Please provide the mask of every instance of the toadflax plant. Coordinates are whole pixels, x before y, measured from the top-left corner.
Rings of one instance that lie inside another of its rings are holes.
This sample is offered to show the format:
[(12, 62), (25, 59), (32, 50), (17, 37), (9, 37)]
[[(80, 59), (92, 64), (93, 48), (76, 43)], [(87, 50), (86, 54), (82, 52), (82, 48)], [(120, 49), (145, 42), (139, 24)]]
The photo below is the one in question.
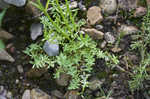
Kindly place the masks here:
[[(118, 64), (118, 61), (112, 59), (112, 58), (116, 59), (118, 59), (113, 57), (109, 54), (105, 52), (101, 51), (95, 46), (97, 46), (96, 42), (91, 39), (87, 34), (82, 34), (78, 31), (80, 31), (80, 27), (85, 24), (85, 20), (78, 20), (76, 16), (77, 14), (77, 9), (70, 9), (69, 6), (69, 1), (65, 0), (65, 4), (58, 0), (47, 0), (46, 6), (45, 7), (41, 4), (40, 0), (37, 0), (36, 4), (32, 2), (32, 4), (41, 10), (43, 14), (45, 15), (40, 18), (42, 23), (44, 27), (44, 38), (37, 44), (31, 44), (24, 52), (31, 57), (32, 61), (30, 62), (32, 63), (34, 68), (41, 68), (45, 66), (46, 67), (50, 68), (50, 67), (55, 69), (56, 71), (54, 75), (55, 78), (59, 78), (61, 73), (65, 73), (71, 76), (72, 80), (70, 82), (68, 89), (77, 89), (81, 87), (82, 85), (82, 93), (87, 86), (88, 88), (88, 81), (87, 81), (92, 71), (92, 67), (94, 64), (95, 60), (95, 56), (98, 58), (102, 58), (104, 59), (111, 64)], [(62, 50), (60, 52), (58, 56), (49, 56), (42, 50), (43, 42), (47, 41), (47, 40), (52, 43), (57, 43), (59, 44)], [(52, 41), (57, 40), (57, 42)], [(49, 11), (48, 13), (48, 9), (50, 9)]]

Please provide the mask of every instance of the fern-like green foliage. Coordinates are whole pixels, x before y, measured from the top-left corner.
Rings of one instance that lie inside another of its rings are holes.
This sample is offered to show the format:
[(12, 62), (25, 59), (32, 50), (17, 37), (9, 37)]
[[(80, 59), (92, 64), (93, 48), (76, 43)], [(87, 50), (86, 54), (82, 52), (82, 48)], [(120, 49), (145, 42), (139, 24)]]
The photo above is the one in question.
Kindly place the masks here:
[[(80, 88), (81, 85), (82, 87), (82, 92), (88, 85), (88, 81), (87, 81), (92, 71), (92, 65), (93, 67), (95, 61), (95, 57), (105, 59), (108, 64), (109, 62), (109, 65), (114, 65), (118, 64), (118, 62), (117, 58), (106, 52), (101, 51), (100, 49), (96, 47), (97, 43), (90, 38), (87, 34), (83, 34), (79, 33), (80, 29), (81, 26), (85, 24), (85, 20), (78, 20), (76, 16), (77, 14), (77, 9), (70, 9), (69, 6), (69, 1), (65, 0), (65, 4), (58, 0), (47, 0), (47, 2), (46, 7), (43, 7), (39, 0), (37, 0), (37, 3), (31, 3), (41, 10), (44, 14), (45, 15), (40, 18), (44, 28), (44, 37), (40, 44), (33, 44), (28, 47), (25, 52), (26, 54), (30, 56), (32, 60), (31, 63), (32, 63), (34, 68), (38, 68), (46, 66), (49, 67), (53, 67), (57, 70), (56, 71), (54, 75), (55, 78), (59, 78), (61, 73), (65, 73), (71, 75), (72, 79), (68, 88), (69, 89), (76, 89)], [(56, 42), (61, 46), (62, 50), (61, 50), (59, 55), (55, 57), (49, 57), (43, 52), (42, 47), (41, 47), (44, 41), (49, 40), (50, 42), (57, 43), (52, 41), (56, 40), (55, 39), (59, 42)], [(50, 13), (47, 12), (49, 5), (51, 6), (50, 11)], [(56, 64), (55, 66), (53, 65)]]
[(132, 50), (135, 50), (139, 52), (141, 57), (141, 61), (139, 66), (135, 68), (134, 69), (134, 73), (131, 75), (132, 79), (133, 80), (129, 81), (130, 88), (133, 92), (134, 91), (138, 89), (142, 88), (143, 84), (142, 83), (144, 80), (149, 79), (146, 68), (150, 68), (149, 66), (150, 64), (150, 55), (148, 51), (149, 49), (148, 50), (150, 43), (150, 9), (148, 8), (147, 14), (143, 17), (142, 28), (141, 26), (141, 31), (137, 33), (134, 37), (135, 37), (135, 41), (132, 42), (131, 46)]
[(2, 21), (6, 12), (7, 9), (5, 9), (1, 12), (0, 13), (0, 28), (2, 25)]

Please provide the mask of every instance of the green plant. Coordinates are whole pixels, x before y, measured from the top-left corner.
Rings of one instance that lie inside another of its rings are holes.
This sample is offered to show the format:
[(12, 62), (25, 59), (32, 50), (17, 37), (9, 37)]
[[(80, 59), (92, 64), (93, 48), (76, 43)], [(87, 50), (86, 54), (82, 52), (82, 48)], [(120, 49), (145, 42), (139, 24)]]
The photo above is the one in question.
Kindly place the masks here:
[(150, 10), (148, 7), (147, 15), (144, 16), (143, 19), (141, 30), (141, 31), (137, 33), (134, 37), (135, 37), (135, 41), (132, 42), (131, 47), (132, 50), (135, 50), (139, 52), (141, 57), (140, 65), (138, 67), (134, 68), (133, 74), (131, 75), (132, 79), (133, 80), (129, 81), (130, 89), (133, 91), (137, 89), (138, 89), (142, 88), (143, 84), (142, 83), (144, 80), (149, 79), (148, 74), (146, 68), (148, 68), (150, 64), (150, 55), (148, 51), (149, 46), (150, 42)]
[(2, 25), (2, 21), (6, 12), (7, 9), (4, 9), (0, 14), (0, 28)]
[[(58, 0), (47, 0), (46, 7), (43, 7), (40, 1), (41, 0), (37, 0), (36, 4), (32, 2), (32, 4), (41, 10), (44, 14), (45, 15), (40, 18), (44, 28), (44, 37), (40, 42), (39, 44), (33, 44), (28, 47), (24, 52), (31, 57), (32, 61), (30, 62), (33, 64), (33, 68), (42, 68), (43, 66), (50, 67), (54, 67), (56, 71), (54, 75), (55, 78), (59, 78), (61, 73), (65, 73), (71, 75), (72, 79), (68, 88), (69, 89), (76, 89), (80, 88), (81, 85), (82, 87), (82, 92), (84, 92), (85, 88), (88, 87), (88, 79), (92, 71), (92, 67), (94, 64), (96, 56), (98, 58), (106, 59), (104, 60), (110, 65), (114, 65), (118, 64), (118, 61), (116, 57), (111, 55), (107, 52), (104, 52), (97, 48), (97, 43), (90, 38), (87, 34), (83, 34), (79, 33), (80, 29), (81, 26), (85, 24), (85, 20), (78, 20), (76, 16), (77, 14), (77, 9), (70, 9), (69, 6), (69, 1), (65, 0), (65, 4)], [(46, 40), (50, 41), (51, 43), (58, 43), (62, 49), (59, 55), (58, 56), (50, 57), (48, 56), (44, 53), (42, 48), (43, 44)], [(51, 6), (50, 13), (47, 12), (48, 7), (49, 9), (49, 4)], [(57, 42), (52, 41), (57, 40)], [(55, 66), (53, 65), (56, 64)]]

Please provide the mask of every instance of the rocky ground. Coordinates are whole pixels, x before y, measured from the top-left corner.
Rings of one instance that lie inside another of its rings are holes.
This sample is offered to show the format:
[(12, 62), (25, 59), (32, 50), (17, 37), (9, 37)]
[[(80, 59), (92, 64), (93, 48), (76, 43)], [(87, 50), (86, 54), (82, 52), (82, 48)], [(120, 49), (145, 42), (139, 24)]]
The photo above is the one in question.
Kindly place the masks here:
[[(0, 50), (0, 99), (83, 99), (78, 94), (78, 90), (67, 90), (67, 86), (69, 82), (70, 76), (63, 74), (61, 75), (60, 79), (54, 79), (52, 74), (54, 70), (40, 69), (32, 69), (32, 66), (29, 62), (30, 58), (22, 52), (23, 50), (33, 42), (37, 42), (43, 33), (42, 25), (39, 21), (39, 16), (42, 16), (42, 13), (30, 3), (26, 0), (0, 0), (0, 11), (6, 8), (8, 8), (2, 23), (2, 27), (0, 29), (0, 38), (5, 44), (5, 49)], [(101, 40), (98, 47), (104, 50), (108, 50), (113, 53), (119, 56), (120, 61), (123, 65), (126, 64), (126, 57), (135, 64), (140, 60), (136, 53), (129, 50), (131, 41), (132, 40), (131, 35), (139, 31), (139, 27), (138, 26), (141, 22), (141, 18), (146, 14), (147, 10), (147, 5), (150, 6), (150, 0), (112, 0), (71, 0), (70, 8), (79, 8), (79, 13), (78, 17), (85, 18), (87, 21), (87, 25), (81, 28), (81, 32), (85, 32), (89, 34), (92, 38), (97, 40)], [(89, 80), (90, 83), (89, 88), (85, 91), (84, 95), (86, 96), (85, 99), (106, 99), (105, 95), (102, 93), (112, 93), (108, 99), (150, 99), (150, 82), (145, 82), (147, 87), (144, 89), (135, 91), (132, 93), (129, 88), (128, 81), (130, 78), (127, 73), (121, 70), (125, 68), (116, 68), (112, 71), (103, 64), (103, 60), (97, 59), (94, 67), (94, 71), (91, 78)], [(45, 45), (45, 50), (48, 55), (54, 55), (58, 53), (57, 46), (53, 46), (54, 50), (48, 50), (51, 45)], [(114, 46), (118, 40), (119, 35), (123, 30), (124, 34), (122, 38), (121, 38), (119, 46)], [(45, 4), (46, 0), (40, 0)], [(128, 67), (125, 67), (128, 73)], [(34, 2), (37, 0), (31, 0)]]

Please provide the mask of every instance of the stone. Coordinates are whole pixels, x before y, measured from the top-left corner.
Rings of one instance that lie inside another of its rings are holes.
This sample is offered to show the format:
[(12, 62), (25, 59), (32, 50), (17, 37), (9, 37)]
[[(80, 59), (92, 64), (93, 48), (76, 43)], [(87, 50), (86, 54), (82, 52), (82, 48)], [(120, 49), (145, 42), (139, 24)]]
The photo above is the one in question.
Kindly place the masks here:
[(83, 31), (86, 31), (84, 32), (88, 34), (94, 39), (99, 39), (97, 40), (102, 39), (103, 39), (104, 35), (104, 33), (93, 28), (86, 28), (88, 29), (82, 28)]
[(25, 90), (23, 94), (22, 99), (31, 99), (30, 96), (30, 90), (26, 89), (28, 90)]
[(125, 25), (121, 25), (121, 26), (118, 30), (119, 33), (123, 32), (123, 34), (124, 36), (134, 34), (138, 32), (139, 30), (138, 31), (137, 27), (133, 26), (129, 25), (131, 26)]
[(6, 3), (2, 0), (0, 0), (0, 9), (2, 9), (9, 8), (9, 4)]
[(104, 41), (100, 44), (100, 48), (105, 48), (105, 47), (107, 43), (108, 42)]
[(6, 60), (4, 61), (14, 62), (15, 61), (13, 57), (7, 53), (4, 49), (0, 49), (0, 60)]
[(86, 11), (87, 10), (85, 6), (85, 5), (82, 4), (82, 2), (81, 0), (78, 4), (79, 9), (82, 11)]
[(89, 81), (89, 90), (90, 88), (93, 92), (94, 91), (100, 88), (104, 81), (99, 80), (97, 77), (92, 77)]
[(7, 99), (7, 98), (1, 95), (0, 94), (0, 99)]
[(130, 10), (135, 9), (138, 5), (139, 0), (118, 0), (118, 7), (124, 10)]
[(101, 8), (100, 8), (96, 6), (93, 6), (89, 8), (87, 12), (87, 21), (88, 21), (90, 25), (95, 25), (96, 23), (100, 23), (103, 19), (103, 17), (101, 13)]
[(146, 15), (147, 9), (144, 7), (140, 7), (136, 8), (136, 10), (134, 14), (134, 17), (141, 17), (145, 15)]
[(69, 8), (74, 9), (75, 7), (76, 9), (78, 5), (77, 1), (74, 1), (69, 4)]
[(104, 12), (104, 14), (110, 14), (108, 15), (115, 13), (115, 12), (117, 8), (117, 4), (116, 0), (100, 0), (100, 4), (99, 5), (102, 9)]
[(56, 83), (61, 86), (67, 86), (69, 83), (70, 79), (70, 75), (63, 73), (64, 74), (60, 74), (60, 77), (56, 79)]
[(40, 77), (45, 73), (47, 72), (47, 69), (45, 68), (36, 69), (38, 68), (32, 68), (27, 72), (26, 73), (27, 77), (30, 78), (36, 78)]
[(81, 99), (79, 95), (79, 92), (77, 91), (67, 91), (64, 97), (66, 98), (64, 99)]
[(19, 73), (23, 73), (24, 71), (22, 66), (20, 64), (19, 66), (18, 64), (17, 69)]
[(51, 41), (46, 41), (44, 44), (43, 48), (46, 53), (50, 56), (55, 56), (59, 54), (59, 45), (58, 45), (56, 40), (55, 39), (53, 43), (49, 42)]
[(146, 0), (148, 7), (150, 4), (150, 0)]
[(52, 92), (51, 90), (51, 95), (56, 96), (58, 98), (62, 98), (63, 96), (63, 94), (58, 90), (53, 90)]
[(41, 23), (33, 23), (30, 28), (31, 35), (30, 33), (30, 35), (32, 40), (36, 40), (38, 36), (41, 36), (43, 34), (42, 25)]
[[(36, 17), (40, 15), (41, 13), (38, 8), (37, 8), (29, 2), (28, 1), (25, 7), (25, 11), (30, 14), (34, 17)], [(38, 0), (31, 0), (32, 2), (36, 2)]]
[(51, 96), (50, 96), (46, 93), (39, 89), (35, 88), (31, 90), (31, 99), (51, 99)]
[(15, 6), (20, 7), (24, 6), (26, 4), (26, 0), (4, 0), (6, 3), (11, 4)]
[(113, 44), (115, 42), (115, 38), (112, 34), (111, 32), (106, 32), (104, 35), (104, 37), (107, 43)]
[(8, 99), (12, 99), (13, 98), (12, 93), (13, 92), (8, 91), (6, 95)]
[(14, 36), (6, 31), (2, 29), (0, 29), (0, 38), (5, 39), (12, 39)]
[(112, 52), (117, 53), (121, 51), (122, 51), (122, 49), (118, 47), (113, 47), (111, 50)]
[(102, 25), (96, 25), (95, 28), (100, 31), (101, 30), (104, 28)]

